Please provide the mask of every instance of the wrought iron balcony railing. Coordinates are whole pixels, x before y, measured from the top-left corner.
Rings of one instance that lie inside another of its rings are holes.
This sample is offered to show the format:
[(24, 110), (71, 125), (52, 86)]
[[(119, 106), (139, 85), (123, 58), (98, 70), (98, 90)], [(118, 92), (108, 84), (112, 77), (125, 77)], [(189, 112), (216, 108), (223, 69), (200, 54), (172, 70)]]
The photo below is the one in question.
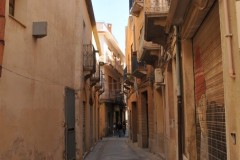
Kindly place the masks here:
[(101, 95), (104, 91), (104, 81), (105, 81), (103, 76), (103, 72), (101, 70), (100, 73), (100, 80), (95, 86), (96, 90), (98, 90)]
[(107, 56), (106, 59), (106, 63), (111, 66), (115, 69), (116, 69), (116, 71), (120, 73), (122, 76), (123, 74), (123, 69), (121, 63), (119, 61), (118, 62), (116, 58), (113, 58), (109, 56)]
[(131, 67), (127, 66), (126, 66), (124, 70), (124, 78), (123, 76), (124, 85), (123, 86), (128, 89), (130, 89), (129, 85), (133, 85), (134, 84), (134, 80), (130, 73), (127, 71), (130, 69), (127, 69)]
[(96, 83), (100, 81), (100, 67), (98, 63), (96, 66), (96, 72), (92, 75), (90, 79), (91, 85), (92, 86), (96, 84)]
[(132, 73), (137, 70), (140, 69), (144, 69), (145, 67), (145, 66), (144, 62), (140, 62), (137, 60), (137, 56), (132, 56), (132, 62), (131, 60), (132, 68)]
[(105, 90), (104, 93), (101, 94), (99, 99), (101, 103), (102, 102), (110, 102), (114, 103), (118, 100), (123, 96), (123, 91), (121, 89), (117, 89), (115, 90)]
[(145, 76), (146, 74), (145, 67), (145, 63), (142, 61), (139, 62), (137, 59), (137, 56), (132, 56), (132, 62), (131, 60), (132, 66), (132, 75), (138, 78), (141, 78)]
[(88, 72), (85, 75), (85, 79), (90, 78), (92, 74), (94, 74), (96, 70), (96, 51), (93, 45), (91, 44), (87, 44), (83, 45), (83, 68), (85, 72)]

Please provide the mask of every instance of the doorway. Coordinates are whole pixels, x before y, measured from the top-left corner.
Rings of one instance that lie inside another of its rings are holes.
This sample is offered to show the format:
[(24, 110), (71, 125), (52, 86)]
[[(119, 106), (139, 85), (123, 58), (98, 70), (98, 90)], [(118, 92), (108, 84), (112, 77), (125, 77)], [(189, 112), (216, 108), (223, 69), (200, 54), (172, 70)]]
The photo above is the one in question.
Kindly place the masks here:
[(142, 96), (141, 100), (142, 104), (141, 106), (142, 106), (141, 110), (142, 108), (142, 147), (144, 148), (148, 148), (149, 144), (148, 142), (149, 138), (149, 127), (148, 112), (148, 98), (147, 91), (146, 91), (142, 93), (141, 98)]
[(137, 104), (136, 102), (132, 102), (132, 106), (131, 119), (132, 117), (131, 122), (132, 136), (132, 140), (133, 142), (137, 142), (138, 127), (138, 115), (137, 110), (138, 112), (137, 108)]
[(75, 92), (73, 89), (69, 88), (65, 88), (65, 119), (66, 123), (65, 132), (65, 142), (66, 158), (67, 160), (71, 160), (76, 159), (76, 154), (75, 156), (76, 151), (75, 132)]

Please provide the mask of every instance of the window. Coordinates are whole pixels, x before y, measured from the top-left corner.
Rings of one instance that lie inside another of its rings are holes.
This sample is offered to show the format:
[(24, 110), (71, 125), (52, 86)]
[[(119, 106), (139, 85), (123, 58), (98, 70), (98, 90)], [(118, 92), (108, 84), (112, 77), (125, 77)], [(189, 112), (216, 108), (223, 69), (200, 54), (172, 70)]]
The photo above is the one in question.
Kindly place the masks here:
[(27, 17), (27, 1), (29, 0), (9, 0), (9, 16), (12, 17), (13, 20), (18, 23), (24, 27), (26, 27)]
[(15, 4), (15, 0), (9, 0), (9, 14), (13, 16), (14, 16)]

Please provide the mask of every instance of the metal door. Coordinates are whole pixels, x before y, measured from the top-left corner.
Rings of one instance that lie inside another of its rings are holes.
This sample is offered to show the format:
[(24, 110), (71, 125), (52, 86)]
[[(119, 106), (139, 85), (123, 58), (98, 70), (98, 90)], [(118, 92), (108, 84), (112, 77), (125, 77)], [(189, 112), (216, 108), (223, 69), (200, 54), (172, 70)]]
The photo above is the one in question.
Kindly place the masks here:
[(131, 126), (132, 130), (132, 138), (133, 142), (137, 142), (138, 127), (138, 115), (137, 104), (136, 102), (132, 102), (132, 111), (131, 115), (132, 113), (131, 117), (132, 116), (131, 122), (132, 128)]
[(86, 104), (87, 103), (83, 102), (83, 118), (82, 116), (83, 120), (83, 134), (82, 139), (83, 137), (82, 141), (83, 139), (83, 145), (82, 143), (83, 149), (83, 156), (85, 154), (86, 150), (86, 113), (87, 115), (86, 110)]
[(194, 56), (194, 63), (195, 85), (195, 98), (196, 114), (197, 148), (197, 160), (215, 160), (219, 159), (223, 160), (227, 159), (226, 148), (226, 141), (225, 118), (224, 91), (223, 84), (223, 74), (222, 61), (221, 42), (220, 31), (219, 12), (218, 3), (215, 3), (215, 5), (212, 9), (199, 29), (193, 40)]
[(142, 121), (141, 123), (142, 127), (141, 131), (142, 137), (142, 144), (143, 148), (148, 148), (149, 146), (149, 127), (148, 106), (148, 92), (146, 91), (144, 92), (142, 92), (141, 97), (141, 114), (142, 118), (141, 121)]
[(93, 116), (94, 118), (93, 113), (93, 107), (94, 106), (90, 105), (90, 146), (93, 146), (94, 141), (93, 143), (94, 139), (93, 141), (94, 136), (93, 138), (94, 133), (92, 132), (94, 132), (93, 127), (94, 127), (93, 120)]
[(66, 155), (65, 159), (68, 160), (75, 160), (76, 158), (76, 154), (75, 156), (76, 151), (75, 134), (75, 92), (74, 90), (69, 88), (65, 88), (65, 118), (66, 122), (65, 133), (65, 145)]

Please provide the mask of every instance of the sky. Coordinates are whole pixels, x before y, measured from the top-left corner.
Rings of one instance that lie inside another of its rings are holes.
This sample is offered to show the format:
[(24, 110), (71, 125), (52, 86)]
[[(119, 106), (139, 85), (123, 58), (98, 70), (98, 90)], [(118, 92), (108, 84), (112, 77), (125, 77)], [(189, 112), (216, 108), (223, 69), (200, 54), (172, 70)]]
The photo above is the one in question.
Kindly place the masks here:
[(127, 24), (129, 13), (129, 0), (92, 0), (92, 1), (96, 22), (100, 22), (111, 23), (112, 25), (112, 32), (114, 36), (119, 44), (120, 47), (124, 54), (125, 48), (125, 26), (127, 26)]

